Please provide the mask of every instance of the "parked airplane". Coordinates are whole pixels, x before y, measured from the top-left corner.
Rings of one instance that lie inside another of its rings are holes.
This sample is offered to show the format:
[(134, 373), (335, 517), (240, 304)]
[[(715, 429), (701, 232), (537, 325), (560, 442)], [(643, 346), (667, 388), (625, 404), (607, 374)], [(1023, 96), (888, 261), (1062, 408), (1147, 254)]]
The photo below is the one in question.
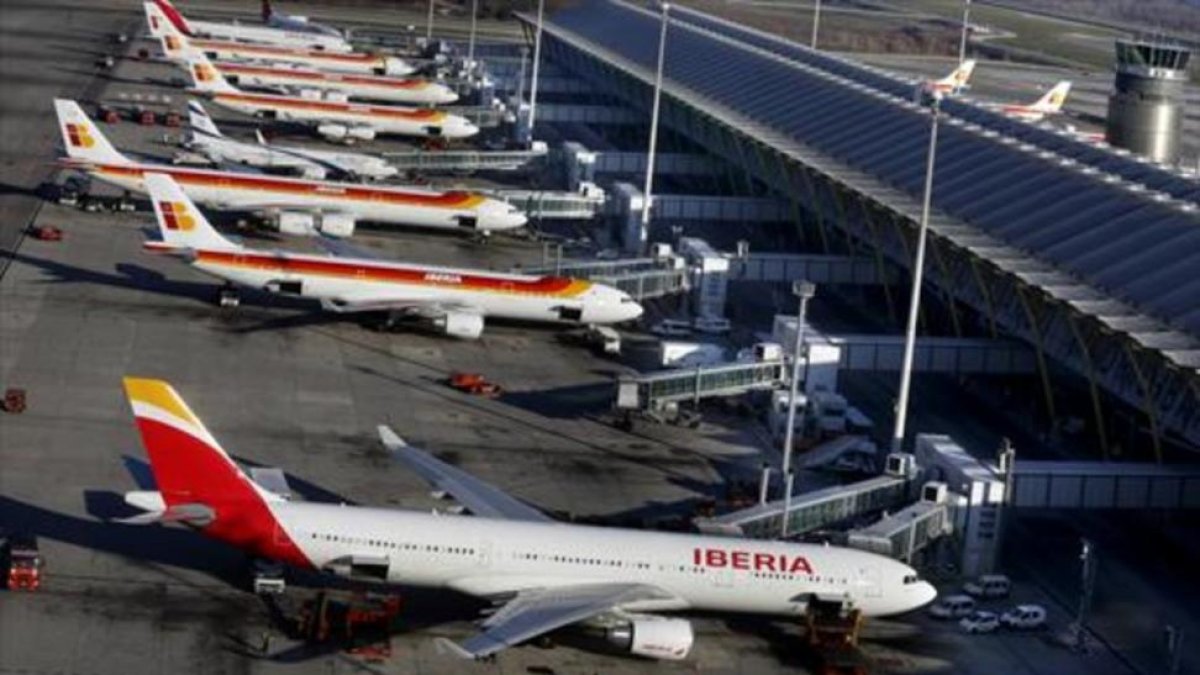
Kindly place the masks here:
[[(686, 659), (695, 639), (688, 619), (663, 616), (662, 612), (701, 611), (797, 617), (814, 601), (847, 603), (869, 617), (903, 614), (933, 601), (937, 591), (906, 564), (877, 554), (831, 546), (563, 524), (498, 489), (405, 443), (386, 425), (378, 428), (382, 443), (395, 457), (476, 514), (469, 516), (293, 501), (264, 487), (241, 471), (179, 394), (165, 381), (126, 377), (124, 385), (158, 489), (126, 493), (125, 502), (146, 512), (125, 521), (132, 524), (179, 522), (258, 557), (363, 580), (449, 589), (493, 601), (498, 607), (482, 623), (482, 631), (459, 644), (443, 639), (437, 643), (466, 658), (482, 658), (563, 627), (580, 624), (598, 629), (615, 647), (639, 656), (670, 660)], [(267, 481), (263, 484), (286, 487), (286, 480)]]
[(438, 191), (406, 187), (376, 186), (204, 169), (184, 168), (152, 162), (135, 161), (117, 151), (75, 102), (56, 98), (55, 105), (68, 158), (66, 164), (124, 189), (144, 192), (143, 176), (150, 171), (171, 175), (194, 200), (218, 208), (263, 213), (283, 233), (305, 235), (317, 233), (340, 237), (352, 236), (357, 221), (449, 229), (481, 235), (525, 225), (526, 217), (516, 206), (480, 194), (463, 191)]
[(227, 61), (213, 63), (232, 85), (267, 89), (300, 96), (309, 99), (373, 100), (397, 103), (440, 105), (454, 103), (459, 98), (456, 92), (443, 83), (417, 78), (399, 78), (383, 76), (336, 73), (285, 65), (265, 65)]
[(356, 179), (363, 178), (378, 180), (389, 178), (398, 174), (400, 170), (378, 157), (357, 153), (322, 150), (268, 144), (260, 133), (256, 131), (258, 144), (248, 143), (227, 137), (222, 133), (200, 103), (189, 100), (189, 118), (191, 132), (187, 147), (204, 155), (215, 163), (234, 163), (261, 169), (285, 169), (296, 172), (307, 178), (325, 179), (331, 172)]
[[(226, 23), (206, 21), (190, 20), (184, 17), (169, 0), (152, 0), (163, 17), (178, 31), (186, 36), (238, 41), (313, 49), (335, 52), (352, 52), (354, 47), (339, 33), (320, 32), (311, 30), (301, 31), (289, 27), (273, 26), (256, 26), (237, 23)], [(156, 27), (152, 24), (152, 36), (157, 37), (153, 32)], [(268, 7), (264, 6), (264, 11), (268, 11)]]
[(291, 64), (333, 72), (401, 76), (413, 73), (415, 68), (399, 57), (359, 52), (334, 53), (329, 51), (221, 40), (189, 38), (174, 27), (154, 2), (145, 2), (144, 7), (151, 35), (160, 39), (165, 56), (169, 59), (182, 62), (184, 55), (192, 49), (199, 50), (211, 58), (217, 59)]
[(323, 24), (311, 21), (306, 16), (290, 15), (275, 11), (270, 0), (262, 0), (262, 19), (265, 24), (274, 28), (296, 32), (311, 33), (343, 39), (347, 38), (344, 32), (333, 27)]
[(1048, 115), (1058, 114), (1062, 109), (1071, 87), (1071, 81), (1060, 81), (1033, 104), (1028, 105), (1012, 104), (991, 106), (1007, 115), (1029, 122), (1038, 122), (1042, 120)]
[(954, 94), (970, 87), (969, 82), (976, 65), (976, 60), (970, 59), (964, 61), (945, 77), (937, 80), (926, 80), (925, 89), (935, 92), (945, 94)]
[(380, 134), (427, 138), (461, 139), (476, 135), (480, 128), (464, 117), (428, 108), (413, 108), (311, 99), (305, 97), (246, 92), (231, 85), (220, 71), (201, 53), (194, 51), (186, 57), (188, 70), (196, 92), (207, 96), (216, 104), (235, 111), (266, 119), (301, 123), (314, 127), (320, 135), (330, 140), (343, 141), (356, 139), (371, 140)]
[(233, 243), (219, 234), (169, 175), (147, 172), (145, 182), (160, 229), (162, 242), (147, 242), (147, 249), (181, 254), (193, 267), (232, 284), (318, 300), (325, 309), (337, 312), (386, 312), (395, 316), (425, 319), (450, 337), (478, 339), (488, 318), (579, 324), (614, 324), (638, 318), (643, 308), (626, 293), (605, 285), (563, 277), (521, 275), (383, 261), (375, 259), (291, 253), (283, 250), (255, 250)]

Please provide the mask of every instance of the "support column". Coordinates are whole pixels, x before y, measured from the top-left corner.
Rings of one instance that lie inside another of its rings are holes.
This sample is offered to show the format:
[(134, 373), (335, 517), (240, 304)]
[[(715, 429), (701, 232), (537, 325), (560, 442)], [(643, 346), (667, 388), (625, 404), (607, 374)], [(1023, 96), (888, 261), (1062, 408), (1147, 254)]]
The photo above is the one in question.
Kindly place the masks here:
[(1161, 434), (1159, 427), (1153, 394), (1148, 380), (1139, 361), (1132, 345), (1128, 343), (1123, 347), (1142, 394), (1143, 409), (1150, 427), (1155, 461), (1161, 464), (1163, 460)]
[(1085, 365), (1096, 427), (1103, 458), (1107, 462), (1110, 458), (1106, 425), (1103, 415), (1103, 408), (1096, 376), (1095, 365), (1089, 345), (1085, 339), (1076, 317), (1069, 314), (1066, 320), (1071, 330)]
[(1024, 286), (1017, 286), (1016, 291), (1017, 296), (1024, 311), (1031, 334), (1034, 340), (1036, 357), (1047, 410), (1049, 414), (1052, 428), (1057, 427), (1057, 415), (1044, 347), (1044, 341), (1037, 315), (1028, 296), (1028, 292)]

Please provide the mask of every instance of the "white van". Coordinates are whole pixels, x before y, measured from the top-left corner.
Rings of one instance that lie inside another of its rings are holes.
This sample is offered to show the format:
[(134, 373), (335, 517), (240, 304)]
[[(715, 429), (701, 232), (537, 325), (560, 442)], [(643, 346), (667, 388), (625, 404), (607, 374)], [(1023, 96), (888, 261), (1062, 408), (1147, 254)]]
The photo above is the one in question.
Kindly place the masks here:
[(963, 595), (951, 595), (940, 599), (930, 607), (929, 612), (932, 617), (939, 619), (955, 619), (971, 615), (976, 610), (976, 601), (970, 597)]
[(1011, 582), (1006, 575), (993, 574), (995, 575), (984, 575), (975, 580), (966, 583), (963, 588), (965, 593), (976, 598), (996, 598), (1007, 597), (1011, 591)]

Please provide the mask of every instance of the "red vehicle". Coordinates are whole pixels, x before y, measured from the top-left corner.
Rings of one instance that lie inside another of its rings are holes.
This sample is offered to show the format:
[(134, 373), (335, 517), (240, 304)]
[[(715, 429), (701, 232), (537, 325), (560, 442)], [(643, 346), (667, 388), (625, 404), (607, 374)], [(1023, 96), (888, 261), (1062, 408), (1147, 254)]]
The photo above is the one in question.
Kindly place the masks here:
[(451, 375), (448, 382), (451, 387), (466, 393), (490, 397), (498, 397), (502, 391), (500, 386), (485, 379), (482, 375), (475, 373), (458, 372)]
[(8, 541), (8, 570), (6, 576), (6, 585), (9, 590), (37, 591), (40, 587), (41, 581), (41, 569), (43, 565), (36, 539), (32, 537), (18, 536), (9, 536)]

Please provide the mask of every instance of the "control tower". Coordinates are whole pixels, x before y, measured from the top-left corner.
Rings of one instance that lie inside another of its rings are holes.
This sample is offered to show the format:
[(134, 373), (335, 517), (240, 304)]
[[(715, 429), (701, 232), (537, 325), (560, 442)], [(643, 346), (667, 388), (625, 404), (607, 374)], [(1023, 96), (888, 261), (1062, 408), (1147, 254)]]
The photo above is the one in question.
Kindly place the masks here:
[(1189, 48), (1176, 44), (1136, 39), (1119, 39), (1116, 43), (1116, 61), (1114, 89), (1109, 98), (1107, 118), (1106, 140), (1111, 144), (1145, 156), (1156, 162), (1171, 164), (1177, 161), (1184, 117), (1184, 86), (1188, 77), (1187, 70), (1191, 52)]

